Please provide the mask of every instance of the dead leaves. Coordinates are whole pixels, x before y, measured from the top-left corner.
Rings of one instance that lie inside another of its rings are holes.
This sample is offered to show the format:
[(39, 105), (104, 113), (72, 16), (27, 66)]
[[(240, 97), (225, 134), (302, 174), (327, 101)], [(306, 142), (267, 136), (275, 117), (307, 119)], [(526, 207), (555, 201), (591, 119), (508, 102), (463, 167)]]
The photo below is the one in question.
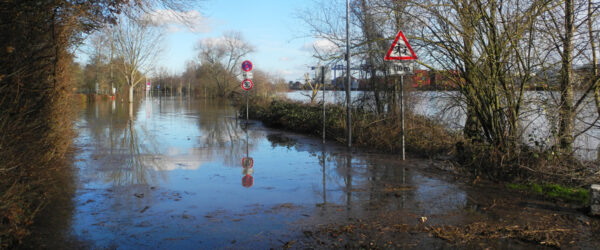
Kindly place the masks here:
[(504, 225), (491, 225), (481, 222), (477, 222), (463, 226), (452, 226), (430, 227), (426, 229), (436, 237), (447, 241), (454, 244), (463, 244), (478, 240), (485, 240), (505, 238), (509, 238), (532, 242), (542, 245), (557, 247), (561, 246), (560, 242), (564, 242), (567, 238), (571, 237), (573, 230), (569, 229), (555, 228), (537, 228), (529, 226), (522, 227), (517, 225), (508, 226)]

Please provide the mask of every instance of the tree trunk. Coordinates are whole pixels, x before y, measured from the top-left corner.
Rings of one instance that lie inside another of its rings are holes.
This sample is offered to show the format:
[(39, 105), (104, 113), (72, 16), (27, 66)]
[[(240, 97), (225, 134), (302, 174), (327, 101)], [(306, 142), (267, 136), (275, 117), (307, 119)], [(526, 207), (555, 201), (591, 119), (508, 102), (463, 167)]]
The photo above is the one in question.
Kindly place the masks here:
[(480, 124), (473, 107), (472, 106), (472, 105), (467, 104), (467, 115), (463, 131), (465, 138), (472, 140), (480, 140), (481, 138), (481, 131)]
[(559, 139), (559, 145), (561, 153), (566, 154), (571, 153), (573, 145), (574, 120), (573, 91), (572, 60), (574, 25), (574, 5), (573, 0), (565, 0), (565, 35), (563, 39), (563, 46), (560, 77), (560, 88), (561, 100), (559, 108), (559, 129), (558, 133)]
[(133, 121), (133, 102), (129, 102), (128, 111), (130, 123), (131, 122)]
[[(587, 16), (588, 28), (590, 43), (592, 58), (592, 71), (593, 75), (592, 79), (594, 98), (597, 110), (598, 116), (600, 116), (600, 77), (598, 67), (598, 63), (594, 31), (593, 23), (592, 0), (588, 0), (588, 12)], [(599, 148), (599, 155), (600, 153), (600, 146)]]
[(129, 88), (129, 103), (133, 103), (134, 93), (134, 87), (130, 85)]
[[(465, 81), (465, 88), (468, 89), (473, 88), (475, 83), (473, 75), (474, 70), (473, 59), (473, 49), (475, 30), (472, 24), (473, 20), (473, 12), (471, 3), (469, 1), (465, 1), (459, 13), (459, 19), (464, 29), (463, 41), (464, 51), (464, 68), (463, 77)], [(472, 103), (466, 101), (466, 107), (467, 115), (463, 131), (465, 138), (472, 140), (482, 140), (482, 132), (481, 124)]]

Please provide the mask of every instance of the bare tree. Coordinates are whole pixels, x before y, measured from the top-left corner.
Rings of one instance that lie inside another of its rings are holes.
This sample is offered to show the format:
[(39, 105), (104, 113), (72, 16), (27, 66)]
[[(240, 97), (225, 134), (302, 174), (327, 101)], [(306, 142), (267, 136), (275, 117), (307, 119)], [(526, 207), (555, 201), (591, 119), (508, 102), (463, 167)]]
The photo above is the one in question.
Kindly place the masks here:
[(247, 42), (239, 32), (228, 32), (223, 37), (215, 39), (206, 39), (202, 40), (197, 44), (196, 48), (203, 72), (201, 81), (209, 81), (209, 84), (213, 85), (216, 91), (218, 97), (224, 97), (229, 94), (234, 90), (238, 83), (237, 78), (241, 73), (240, 64), (245, 57), (254, 51), (254, 47)]
[(418, 40), (428, 53), (422, 53), (421, 62), (431, 68), (440, 68), (445, 70), (441, 72), (452, 80), (460, 92), (470, 117), (467, 121), (472, 123), (468, 128), (469, 136), (476, 137), (494, 146), (502, 152), (510, 154), (518, 151), (522, 131), (519, 127), (520, 116), (523, 112), (525, 86), (532, 80), (533, 70), (537, 62), (532, 55), (535, 49), (533, 28), (535, 23), (548, 7), (548, 0), (528, 1), (513, 0), (509, 1), (496, 1), (462, 0), (460, 1), (413, 1), (412, 4), (418, 8), (413, 17), (419, 21), (421, 31)]
[(322, 88), (322, 84), (319, 84), (319, 81), (312, 82), (310, 78), (308, 73), (306, 73), (304, 74), (305, 82), (305, 86), (307, 86), (309, 87), (311, 91), (310, 94), (301, 93), (301, 94), (310, 98), (310, 103), (314, 103), (315, 100), (317, 96), (319, 89)]
[(122, 20), (111, 30), (114, 37), (115, 55), (119, 62), (116, 66), (125, 79), (129, 89), (129, 102), (133, 102), (134, 87), (140, 83), (151, 68), (157, 56), (161, 49), (162, 35), (159, 29), (154, 28), (148, 21), (140, 20)]

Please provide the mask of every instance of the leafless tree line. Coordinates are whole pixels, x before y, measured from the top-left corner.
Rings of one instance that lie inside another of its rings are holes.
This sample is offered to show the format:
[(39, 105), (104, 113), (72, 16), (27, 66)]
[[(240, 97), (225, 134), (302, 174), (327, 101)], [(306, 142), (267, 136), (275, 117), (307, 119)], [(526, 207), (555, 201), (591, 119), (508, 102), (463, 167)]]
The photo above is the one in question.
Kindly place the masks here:
[[(463, 131), (464, 137), (475, 142), (482, 142), (508, 154), (518, 153), (525, 139), (524, 131), (526, 126), (524, 117), (535, 112), (531, 107), (531, 102), (536, 102), (535, 106), (545, 105), (547, 118), (551, 132), (546, 139), (551, 141), (551, 150), (563, 156), (570, 156), (574, 150), (574, 142), (576, 137), (600, 126), (598, 119), (600, 112), (600, 86), (597, 57), (597, 51), (600, 2), (589, 0), (487, 0), (439, 0), (431, 1), (353, 0), (352, 5), (351, 47), (355, 66), (367, 65), (368, 71), (368, 83), (373, 93), (370, 101), (375, 103), (375, 113), (385, 117), (395, 113), (396, 91), (392, 76), (386, 74), (384, 56), (398, 30), (403, 30), (419, 57), (418, 63), (420, 67), (443, 75), (452, 82), (459, 94), (454, 96), (467, 115)], [(334, 48), (316, 50), (315, 57), (326, 62), (345, 57), (341, 50), (345, 47), (343, 1), (316, 1), (322, 8), (303, 11), (298, 16), (311, 30), (309, 35), (329, 42)], [(530, 90), (536, 86), (543, 86), (551, 101), (541, 103)]]

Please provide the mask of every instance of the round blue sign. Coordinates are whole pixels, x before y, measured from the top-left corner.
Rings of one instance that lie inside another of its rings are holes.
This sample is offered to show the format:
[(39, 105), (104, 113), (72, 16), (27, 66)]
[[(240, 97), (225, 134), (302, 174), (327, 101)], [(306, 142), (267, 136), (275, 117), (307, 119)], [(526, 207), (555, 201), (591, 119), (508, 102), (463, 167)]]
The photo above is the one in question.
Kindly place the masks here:
[(242, 62), (242, 70), (246, 72), (247, 72), (251, 71), (253, 67), (252, 63), (248, 60), (246, 60)]

